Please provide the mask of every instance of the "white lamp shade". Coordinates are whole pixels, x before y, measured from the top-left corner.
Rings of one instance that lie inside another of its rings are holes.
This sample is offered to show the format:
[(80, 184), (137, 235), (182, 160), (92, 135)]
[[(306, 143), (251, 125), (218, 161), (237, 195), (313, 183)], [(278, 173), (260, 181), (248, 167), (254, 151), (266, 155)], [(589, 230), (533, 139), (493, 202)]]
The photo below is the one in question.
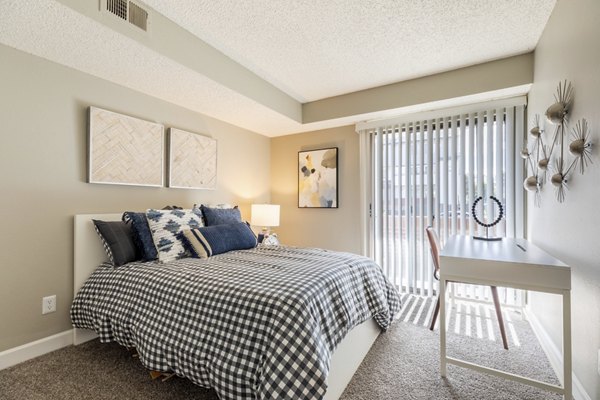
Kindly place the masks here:
[(253, 226), (270, 227), (275, 227), (279, 226), (280, 212), (280, 205), (264, 204), (253, 204), (251, 207), (251, 223)]

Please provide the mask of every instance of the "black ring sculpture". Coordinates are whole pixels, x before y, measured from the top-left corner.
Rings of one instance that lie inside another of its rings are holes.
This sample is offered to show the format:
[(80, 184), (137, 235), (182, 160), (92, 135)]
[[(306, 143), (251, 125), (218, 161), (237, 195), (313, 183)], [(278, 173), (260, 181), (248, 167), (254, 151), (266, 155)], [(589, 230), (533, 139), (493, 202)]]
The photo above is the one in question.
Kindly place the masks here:
[(486, 238), (478, 237), (474, 237), (475, 239), (488, 240), (501, 240), (501, 238), (488, 238), (488, 229), (496, 225), (500, 222), (504, 215), (504, 210), (502, 204), (499, 199), (494, 196), (489, 196), (489, 198), (497, 204), (499, 209), (499, 214), (497, 218), (491, 223), (485, 223), (481, 221), (478, 217), (476, 213), (476, 207), (479, 202), (483, 199), (483, 196), (478, 196), (475, 200), (472, 206), (472, 214), (474, 219), (477, 224), (486, 228)]

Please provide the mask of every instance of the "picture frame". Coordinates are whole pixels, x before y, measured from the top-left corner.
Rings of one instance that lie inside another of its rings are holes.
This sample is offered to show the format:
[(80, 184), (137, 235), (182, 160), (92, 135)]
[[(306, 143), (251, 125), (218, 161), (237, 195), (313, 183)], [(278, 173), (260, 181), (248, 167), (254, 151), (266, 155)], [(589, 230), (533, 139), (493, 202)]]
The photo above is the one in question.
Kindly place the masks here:
[(160, 187), (164, 186), (164, 126), (156, 123), (91, 106), (88, 110), (88, 164), (87, 183), (126, 185)]
[(213, 138), (175, 128), (169, 128), (169, 172), (168, 187), (186, 189), (207, 189), (212, 190), (216, 189), (217, 183), (217, 140)]
[(338, 208), (339, 204), (338, 177), (339, 173), (338, 162), (338, 147), (325, 148), (312, 150), (304, 150), (298, 152), (298, 208)]

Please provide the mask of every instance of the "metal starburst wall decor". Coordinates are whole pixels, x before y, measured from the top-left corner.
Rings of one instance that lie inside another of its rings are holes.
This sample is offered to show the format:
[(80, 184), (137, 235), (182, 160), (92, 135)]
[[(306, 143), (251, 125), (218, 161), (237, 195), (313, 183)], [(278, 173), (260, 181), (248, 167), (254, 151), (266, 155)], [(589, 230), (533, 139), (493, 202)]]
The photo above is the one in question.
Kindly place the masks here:
[[(549, 123), (555, 126), (551, 144), (547, 145), (544, 141), (544, 130), (540, 128), (540, 117), (536, 114), (534, 119), (533, 126), (529, 133), (533, 139), (531, 145), (521, 151), (521, 155), (526, 161), (528, 169), (532, 174), (527, 177), (524, 182), (524, 188), (528, 191), (535, 193), (535, 205), (540, 207), (541, 199), (540, 192), (548, 178), (555, 188), (557, 200), (562, 203), (565, 199), (567, 184), (572, 173), (577, 170), (583, 175), (588, 164), (592, 162), (591, 157), (591, 141), (586, 119), (578, 120), (572, 130), (570, 143), (566, 143), (565, 138), (568, 127), (568, 119), (573, 101), (573, 86), (565, 80), (558, 85), (555, 101), (546, 111), (545, 115)], [(565, 159), (565, 151), (566, 147), (573, 157), (569, 165)]]

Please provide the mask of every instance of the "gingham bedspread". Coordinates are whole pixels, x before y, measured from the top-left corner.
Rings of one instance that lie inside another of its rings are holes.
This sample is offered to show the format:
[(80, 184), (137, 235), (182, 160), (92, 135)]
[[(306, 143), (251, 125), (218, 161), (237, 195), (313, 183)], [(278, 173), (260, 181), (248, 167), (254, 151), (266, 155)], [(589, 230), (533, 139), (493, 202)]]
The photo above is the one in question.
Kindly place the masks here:
[(325, 393), (331, 353), (350, 329), (372, 317), (383, 330), (387, 329), (400, 308), (400, 299), (397, 292), (383, 275), (380, 267), (367, 258), (351, 254), (323, 250), (260, 245), (255, 249), (229, 252), (206, 259), (184, 259), (165, 264), (151, 263), (131, 263), (118, 268), (103, 264), (93, 273), (74, 299), (71, 310), (71, 319), (75, 327), (96, 330), (102, 342), (116, 341), (122, 345), (136, 348), (144, 366), (152, 370), (171, 371), (201, 386), (214, 388), (221, 399), (321, 399)]

